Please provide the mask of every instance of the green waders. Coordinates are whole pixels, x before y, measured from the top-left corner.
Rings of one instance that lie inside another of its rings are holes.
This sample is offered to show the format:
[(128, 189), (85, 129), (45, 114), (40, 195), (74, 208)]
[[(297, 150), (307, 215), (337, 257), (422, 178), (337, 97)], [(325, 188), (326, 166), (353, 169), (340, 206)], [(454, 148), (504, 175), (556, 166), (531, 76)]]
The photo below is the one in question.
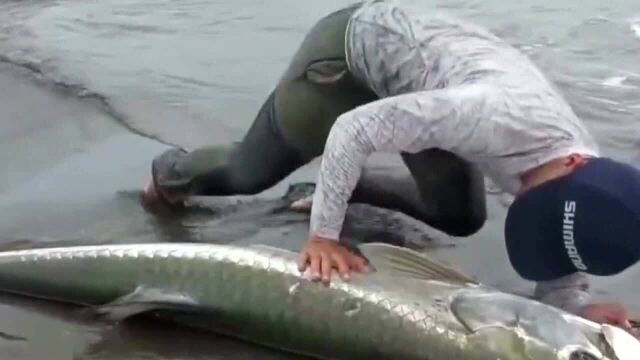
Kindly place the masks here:
[[(333, 124), (340, 115), (359, 106), (378, 99), (374, 93), (360, 84), (350, 73), (345, 60), (345, 31), (351, 14), (358, 9), (356, 5), (335, 12), (323, 18), (309, 31), (278, 84), (259, 111), (254, 122), (241, 142), (227, 147), (204, 147), (189, 153), (177, 149), (169, 150), (155, 159), (152, 167), (155, 185), (171, 197), (194, 195), (220, 196), (258, 193), (275, 185), (295, 170), (322, 154), (325, 142)], [(481, 228), (486, 218), (484, 179), (481, 173), (471, 164), (450, 153), (434, 149), (415, 154), (401, 154), (411, 174), (406, 180), (364, 171), (360, 182), (353, 194), (350, 202), (361, 202), (402, 212), (451, 235), (462, 236), (473, 234)]]

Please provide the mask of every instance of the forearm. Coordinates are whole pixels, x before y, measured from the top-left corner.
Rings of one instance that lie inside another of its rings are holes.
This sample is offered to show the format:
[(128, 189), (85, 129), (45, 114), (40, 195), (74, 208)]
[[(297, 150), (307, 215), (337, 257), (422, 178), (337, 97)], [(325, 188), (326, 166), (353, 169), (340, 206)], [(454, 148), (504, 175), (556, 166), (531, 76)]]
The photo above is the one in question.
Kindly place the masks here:
[(338, 119), (329, 134), (321, 163), (313, 204), (311, 217), (310, 230), (313, 235), (336, 240), (339, 238), (347, 208), (347, 203), (358, 181), (367, 158), (376, 148), (362, 126), (358, 124), (352, 114), (342, 116)]
[(406, 94), (380, 100), (360, 107), (341, 116), (331, 129), (325, 147), (312, 208), (311, 223), (311, 234), (337, 240), (341, 231), (348, 202), (361, 175), (362, 170), (369, 155), (375, 151), (416, 153), (425, 149), (438, 148), (455, 152), (473, 152), (479, 148), (485, 149), (487, 140), (482, 131), (477, 131), (479, 120), (483, 118), (484, 100), (483, 88), (465, 88), (450, 89)]
[(573, 314), (578, 314), (582, 308), (590, 304), (591, 298), (589, 291), (589, 284), (588, 277), (582, 273), (576, 273), (571, 275), (550, 281), (542, 282), (538, 282), (534, 294), (535, 298), (542, 302), (564, 310)]

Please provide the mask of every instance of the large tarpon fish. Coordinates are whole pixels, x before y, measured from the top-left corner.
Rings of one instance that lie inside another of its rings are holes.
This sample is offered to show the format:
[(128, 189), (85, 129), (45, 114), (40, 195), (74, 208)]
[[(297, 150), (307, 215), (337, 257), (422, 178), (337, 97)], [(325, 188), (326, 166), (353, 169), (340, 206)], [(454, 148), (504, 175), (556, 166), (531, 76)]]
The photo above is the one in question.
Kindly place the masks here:
[(181, 314), (178, 318), (221, 333), (259, 344), (320, 359), (506, 360), (628, 360), (640, 358), (640, 342), (622, 330), (589, 322), (533, 300), (501, 292), (478, 283), (453, 269), (412, 250), (381, 244), (367, 244), (359, 247), (375, 270), (367, 274), (356, 274), (347, 282), (336, 279), (329, 285), (313, 282), (297, 269), (297, 253), (264, 246), (239, 247), (205, 244), (142, 244), (138, 245), (109, 245), (10, 251), (0, 253), (0, 290), (36, 297), (90, 306), (96, 311), (120, 319), (140, 313), (158, 311)]

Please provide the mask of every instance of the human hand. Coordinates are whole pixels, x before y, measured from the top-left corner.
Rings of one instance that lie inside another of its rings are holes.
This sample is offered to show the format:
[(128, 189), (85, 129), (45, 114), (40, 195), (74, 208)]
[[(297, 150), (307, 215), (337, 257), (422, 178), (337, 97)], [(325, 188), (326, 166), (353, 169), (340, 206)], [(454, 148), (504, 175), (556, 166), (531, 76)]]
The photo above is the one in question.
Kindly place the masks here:
[(178, 201), (172, 201), (170, 197), (166, 196), (166, 194), (162, 194), (155, 186), (153, 180), (149, 180), (145, 185), (143, 190), (142, 199), (142, 203), (148, 211), (157, 212), (161, 210), (168, 210), (172, 208), (176, 208), (185, 204)]
[(326, 283), (330, 282), (333, 269), (337, 269), (342, 279), (346, 281), (350, 278), (351, 271), (363, 272), (367, 271), (367, 263), (365, 259), (359, 255), (355, 254), (335, 240), (311, 235), (304, 249), (300, 252), (299, 261), (299, 271), (304, 272), (310, 264), (312, 280), (316, 281), (321, 280)]
[(628, 312), (622, 305), (610, 303), (606, 303), (604, 304), (593, 304), (583, 307), (579, 315), (587, 319), (595, 322), (599, 324), (606, 324), (619, 327), (631, 333), (633, 329), (630, 320)]
[(312, 208), (313, 200), (313, 195), (310, 195), (310, 196), (300, 199), (294, 202), (290, 205), (290, 208), (295, 211), (305, 213), (310, 213)]

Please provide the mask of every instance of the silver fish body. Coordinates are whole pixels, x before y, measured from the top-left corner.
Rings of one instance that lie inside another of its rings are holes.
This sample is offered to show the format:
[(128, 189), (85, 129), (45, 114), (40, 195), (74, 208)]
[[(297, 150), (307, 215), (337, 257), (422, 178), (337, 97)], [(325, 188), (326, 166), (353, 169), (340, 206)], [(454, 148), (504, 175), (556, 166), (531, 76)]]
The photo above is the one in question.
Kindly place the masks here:
[(378, 270), (369, 274), (355, 274), (348, 283), (336, 279), (328, 286), (310, 281), (298, 271), (296, 253), (262, 246), (242, 247), (205, 244), (141, 244), (137, 245), (115, 245), (26, 250), (0, 253), (0, 290), (49, 299), (97, 307), (103, 311), (124, 314), (154, 310), (178, 310), (188, 322), (197, 320), (198, 326), (267, 346), (322, 359), (403, 359), (438, 360), (443, 359), (494, 360), (574, 360), (617, 359), (596, 326), (535, 301), (503, 293), (459, 278), (448, 282), (444, 269), (442, 278), (425, 278), (424, 273), (434, 269), (418, 255), (408, 250), (375, 244), (362, 246), (363, 251)]

